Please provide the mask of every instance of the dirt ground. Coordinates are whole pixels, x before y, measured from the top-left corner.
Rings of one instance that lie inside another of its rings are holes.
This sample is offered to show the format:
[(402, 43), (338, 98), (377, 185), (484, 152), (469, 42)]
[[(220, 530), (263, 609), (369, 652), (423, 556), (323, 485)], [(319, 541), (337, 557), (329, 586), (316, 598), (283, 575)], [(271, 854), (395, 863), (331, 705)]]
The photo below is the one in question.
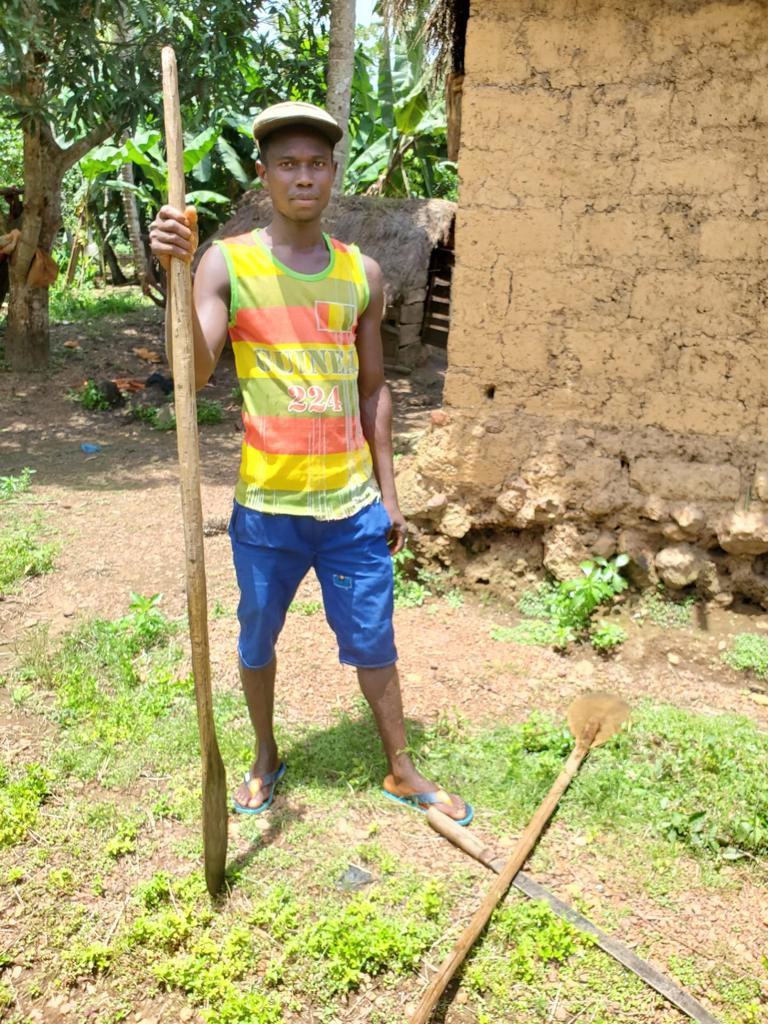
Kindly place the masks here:
[[(60, 549), (54, 573), (28, 581), (19, 592), (0, 602), (0, 674), (10, 669), (28, 633), (46, 623), (54, 635), (68, 629), (78, 617), (123, 615), (130, 595), (163, 593), (162, 606), (168, 616), (182, 616), (185, 606), (183, 550), (175, 432), (159, 432), (122, 410), (88, 413), (67, 396), (87, 378), (145, 377), (156, 368), (133, 353), (138, 346), (162, 352), (162, 314), (144, 310), (86, 325), (58, 325), (53, 330), (53, 368), (47, 376), (0, 375), (0, 476), (18, 473), (25, 465), (35, 468), (34, 492)], [(459, 609), (440, 604), (396, 611), (396, 630), (407, 715), (427, 722), (452, 709), (475, 724), (524, 718), (535, 708), (562, 713), (576, 693), (595, 688), (611, 690), (633, 703), (647, 697), (711, 715), (735, 711), (768, 727), (768, 711), (760, 689), (721, 664), (720, 649), (728, 634), (766, 627), (752, 608), (718, 612), (691, 630), (636, 629), (620, 655), (608, 661), (583, 648), (572, 655), (489, 641), (491, 624), (512, 625), (518, 617), (510, 605), (471, 593)], [(576, 891), (625, 914), (625, 931), (663, 966), (672, 948), (683, 954), (698, 950), (711, 959), (724, 957), (755, 974), (767, 946), (768, 900), (766, 886), (704, 891), (692, 870), (688, 896), (665, 910), (633, 892), (632, 879), (593, 852), (575, 849), (572, 836), (554, 827), (549, 841), (552, 853), (543, 881), (564, 898)], [(204, 396), (224, 402), (224, 423), (200, 428), (209, 607), (230, 613), (210, 616), (211, 659), (216, 687), (239, 689), (235, 651), (237, 594), (225, 526), (231, 505), (241, 438), (239, 412), (232, 391), (236, 383), (231, 356), (227, 353)], [(277, 715), (286, 723), (328, 722), (337, 709), (352, 709), (358, 695), (353, 671), (338, 664), (334, 641), (322, 615), (290, 615), (279, 648)], [(430, 409), (440, 405), (444, 355), (434, 351), (428, 364), (411, 376), (392, 376), (396, 415), (396, 449), (405, 452), (426, 429)], [(36, 726), (0, 692), (3, 740), (20, 751)], [(306, 580), (298, 596), (302, 601), (320, 597), (315, 580)], [(425, 859), (433, 858), (435, 843), (421, 843)], [(83, 453), (81, 443), (100, 444), (99, 453)], [(445, 1020), (464, 1021), (459, 1008)]]

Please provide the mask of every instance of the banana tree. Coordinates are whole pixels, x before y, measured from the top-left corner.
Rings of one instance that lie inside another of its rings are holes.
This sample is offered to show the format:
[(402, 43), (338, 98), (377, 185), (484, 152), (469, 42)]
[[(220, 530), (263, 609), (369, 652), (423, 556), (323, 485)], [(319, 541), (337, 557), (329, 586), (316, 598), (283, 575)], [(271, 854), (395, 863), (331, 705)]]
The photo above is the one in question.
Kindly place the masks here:
[(399, 196), (455, 197), (456, 165), (447, 160), (445, 107), (442, 97), (435, 95), (432, 88), (432, 75), (421, 43), (408, 47), (396, 40), (391, 44), (385, 31), (374, 54), (359, 47), (356, 57), (351, 125), (351, 152), (346, 179), (348, 191)]

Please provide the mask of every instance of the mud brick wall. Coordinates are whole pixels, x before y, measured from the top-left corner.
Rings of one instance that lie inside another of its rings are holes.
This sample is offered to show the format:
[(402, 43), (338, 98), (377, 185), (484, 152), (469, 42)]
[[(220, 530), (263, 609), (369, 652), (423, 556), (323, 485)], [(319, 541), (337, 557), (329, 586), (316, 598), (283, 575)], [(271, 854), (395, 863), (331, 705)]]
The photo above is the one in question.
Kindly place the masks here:
[(434, 552), (455, 558), (474, 551), (469, 573), (510, 584), (538, 559), (562, 577), (586, 554), (630, 551), (639, 580), (682, 586), (696, 583), (708, 596), (727, 602), (736, 591), (768, 604), (768, 88), (768, 3), (688, 0), (473, 0), (466, 51), (455, 272), (444, 406), (416, 457), (400, 472), (405, 510), (431, 534)]

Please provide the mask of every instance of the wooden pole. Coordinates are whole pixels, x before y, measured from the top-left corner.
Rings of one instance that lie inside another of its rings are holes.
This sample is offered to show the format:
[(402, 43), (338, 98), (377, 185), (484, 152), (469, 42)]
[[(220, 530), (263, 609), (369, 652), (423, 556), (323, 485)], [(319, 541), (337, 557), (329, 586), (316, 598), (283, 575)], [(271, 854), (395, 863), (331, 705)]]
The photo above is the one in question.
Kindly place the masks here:
[(487, 923), (497, 905), (507, 892), (517, 872), (521, 869), (563, 794), (579, 769), (599, 728), (599, 723), (594, 723), (588, 732), (580, 736), (562, 771), (519, 839), (512, 853), (470, 921), (425, 991), (414, 1013), (410, 1019), (410, 1024), (427, 1024), (436, 1005), (446, 987)]
[[(202, 764), (202, 806), (205, 878), (211, 896), (221, 891), (224, 882), (227, 845), (227, 816), (226, 776), (216, 737), (213, 715), (207, 617), (207, 599), (205, 570), (192, 325), (192, 297), (190, 264), (183, 260), (171, 257), (168, 276), (171, 308), (170, 324), (175, 406), (185, 547), (188, 615)], [(175, 52), (170, 46), (162, 49), (163, 93), (169, 188), (169, 204), (181, 210), (185, 209), (185, 189), (183, 165), (183, 143)]]

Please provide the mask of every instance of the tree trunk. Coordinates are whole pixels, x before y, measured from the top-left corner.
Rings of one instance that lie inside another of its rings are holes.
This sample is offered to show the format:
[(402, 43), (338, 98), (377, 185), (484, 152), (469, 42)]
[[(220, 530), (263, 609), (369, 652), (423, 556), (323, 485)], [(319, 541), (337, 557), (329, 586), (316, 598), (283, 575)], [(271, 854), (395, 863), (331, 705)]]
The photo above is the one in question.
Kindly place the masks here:
[(334, 195), (342, 194), (345, 169), (348, 151), (348, 128), (351, 98), (352, 79), (354, 68), (356, 5), (354, 0), (331, 0), (327, 81), (327, 94), (326, 107), (342, 128), (344, 135), (334, 149), (338, 167), (333, 190)]
[(24, 121), (24, 208), (19, 242), (10, 262), (10, 291), (6, 335), (6, 358), (13, 371), (39, 370), (47, 367), (49, 353), (48, 288), (30, 288), (27, 284), (27, 275), (37, 247), (49, 254), (60, 224), (60, 189), (63, 172), (60, 149), (41, 123), (30, 120)]
[[(138, 206), (135, 193), (129, 188), (121, 190), (121, 197), (126, 225), (133, 255), (134, 267), (138, 284), (143, 287), (147, 279), (147, 272), (148, 268), (139, 220)], [(134, 185), (133, 164), (127, 163), (120, 168), (120, 177), (123, 182), (129, 185)]]
[(123, 285), (127, 283), (127, 279), (123, 273), (118, 261), (115, 253), (109, 242), (104, 242), (102, 248), (104, 259), (109, 268), (111, 277), (111, 283), (114, 285)]

